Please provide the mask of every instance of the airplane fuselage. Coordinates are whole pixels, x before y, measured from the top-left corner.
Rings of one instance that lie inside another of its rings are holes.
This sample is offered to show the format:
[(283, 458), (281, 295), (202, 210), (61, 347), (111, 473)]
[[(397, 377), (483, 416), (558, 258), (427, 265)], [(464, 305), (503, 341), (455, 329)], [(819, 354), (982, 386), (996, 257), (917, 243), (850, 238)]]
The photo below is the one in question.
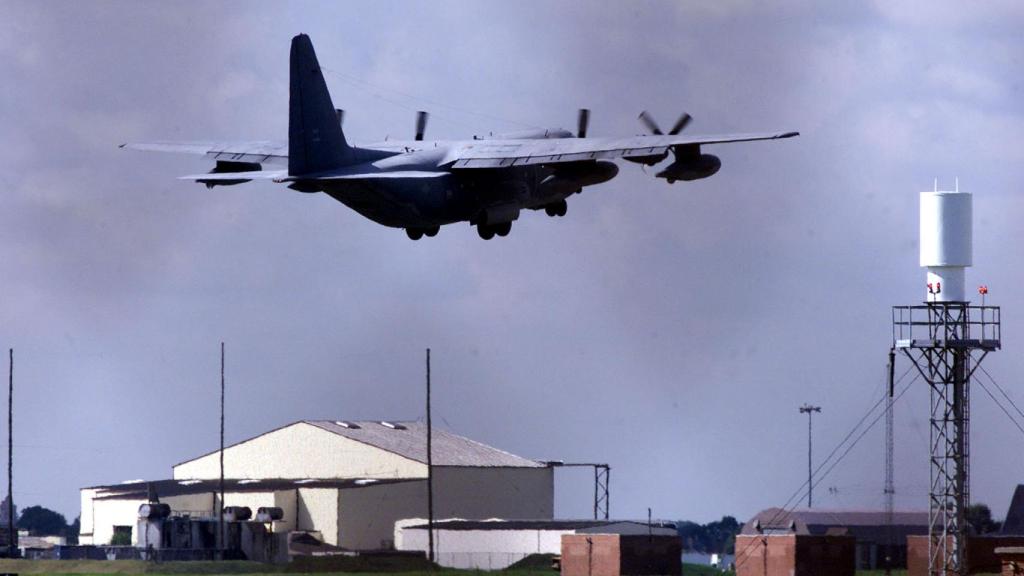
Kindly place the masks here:
[(369, 219), (386, 226), (409, 229), (428, 229), (465, 220), (475, 225), (497, 225), (515, 221), (523, 209), (537, 210), (552, 207), (558, 208), (568, 196), (581, 191), (583, 187), (609, 181), (619, 172), (615, 163), (604, 161), (588, 161), (550, 166), (541, 164), (490, 170), (466, 170), (455, 172), (437, 168), (448, 146), (416, 142), (424, 148), (418, 151), (369, 149), (358, 149), (369, 158), (378, 158), (367, 165), (374, 169), (424, 171), (436, 173), (433, 177), (390, 178), (377, 180), (342, 180), (318, 182), (320, 190)]

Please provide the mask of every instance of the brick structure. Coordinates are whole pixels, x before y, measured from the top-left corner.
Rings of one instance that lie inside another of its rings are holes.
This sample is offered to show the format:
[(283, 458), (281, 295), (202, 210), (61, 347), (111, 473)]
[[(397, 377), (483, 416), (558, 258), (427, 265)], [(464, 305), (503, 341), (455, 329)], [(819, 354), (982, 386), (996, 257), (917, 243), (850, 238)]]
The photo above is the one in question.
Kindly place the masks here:
[(736, 576), (744, 576), (854, 576), (855, 537), (847, 535), (804, 535), (790, 534), (738, 535), (736, 541)]
[(568, 534), (562, 536), (561, 563), (561, 575), (566, 576), (651, 576), (655, 575), (682, 576), (681, 558), (682, 544), (678, 536), (660, 536), (605, 534)]
[(999, 557), (1002, 567), (1001, 576), (1024, 576), (1024, 547), (1014, 546), (1012, 547), (1000, 547), (995, 549), (995, 553)]
[[(969, 536), (966, 545), (966, 558), (969, 574), (980, 574), (999, 573), (1004, 567), (1000, 557), (997, 553), (997, 549), (1024, 549), (1024, 536), (986, 535), (984, 536)], [(907, 538), (908, 556), (908, 576), (928, 576), (928, 548), (929, 540), (928, 536), (911, 536)]]

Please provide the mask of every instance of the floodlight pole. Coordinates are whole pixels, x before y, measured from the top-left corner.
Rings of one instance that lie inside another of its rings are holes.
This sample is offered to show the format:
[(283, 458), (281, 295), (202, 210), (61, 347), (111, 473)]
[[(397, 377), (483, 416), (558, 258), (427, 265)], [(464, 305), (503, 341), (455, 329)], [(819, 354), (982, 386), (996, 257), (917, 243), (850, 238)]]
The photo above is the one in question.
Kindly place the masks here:
[(821, 406), (813, 406), (806, 403), (798, 409), (800, 413), (806, 413), (808, 416), (808, 508), (812, 508), (812, 492), (813, 484), (812, 480), (813, 476), (812, 471), (812, 416), (814, 412), (821, 412)]

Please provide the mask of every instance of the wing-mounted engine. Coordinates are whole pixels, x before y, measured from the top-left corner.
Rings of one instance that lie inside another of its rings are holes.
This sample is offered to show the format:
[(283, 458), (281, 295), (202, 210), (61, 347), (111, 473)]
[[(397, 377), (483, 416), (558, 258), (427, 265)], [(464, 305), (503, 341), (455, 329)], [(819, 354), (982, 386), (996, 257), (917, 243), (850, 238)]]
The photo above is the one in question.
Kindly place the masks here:
[[(253, 172), (262, 170), (261, 164), (257, 163), (244, 162), (224, 161), (218, 160), (215, 166), (209, 173), (210, 174), (240, 173), (245, 172)], [(252, 179), (197, 179), (196, 181), (206, 185), (208, 189), (217, 186), (234, 185), (248, 182)]]
[(699, 145), (694, 144), (672, 146), (671, 150), (675, 159), (673, 163), (656, 174), (656, 178), (663, 178), (670, 184), (679, 180), (690, 181), (706, 178), (715, 174), (721, 168), (721, 162), (719, 158), (710, 154), (701, 154)]

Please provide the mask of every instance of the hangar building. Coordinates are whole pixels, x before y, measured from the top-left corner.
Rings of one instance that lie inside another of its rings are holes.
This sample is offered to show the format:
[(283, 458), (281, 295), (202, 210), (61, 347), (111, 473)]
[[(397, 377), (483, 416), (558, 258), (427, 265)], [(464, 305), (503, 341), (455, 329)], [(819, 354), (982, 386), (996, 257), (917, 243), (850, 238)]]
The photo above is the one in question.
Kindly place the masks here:
[[(299, 421), (227, 447), (224, 451), (225, 506), (278, 507), (285, 512), (282, 520), (274, 523), (275, 531), (301, 530), (321, 532), (324, 542), (352, 550), (392, 549), (396, 520), (427, 517), (426, 425), (416, 422), (362, 421)], [(547, 466), (436, 428), (432, 438), (435, 518), (551, 519), (553, 515), (553, 469)], [(169, 505), (175, 515), (212, 516), (219, 508), (219, 450), (173, 466), (173, 479), (149, 482), (140, 481), (81, 489), (81, 544), (109, 544), (117, 532), (137, 544), (135, 529), (138, 507), (153, 495)]]

